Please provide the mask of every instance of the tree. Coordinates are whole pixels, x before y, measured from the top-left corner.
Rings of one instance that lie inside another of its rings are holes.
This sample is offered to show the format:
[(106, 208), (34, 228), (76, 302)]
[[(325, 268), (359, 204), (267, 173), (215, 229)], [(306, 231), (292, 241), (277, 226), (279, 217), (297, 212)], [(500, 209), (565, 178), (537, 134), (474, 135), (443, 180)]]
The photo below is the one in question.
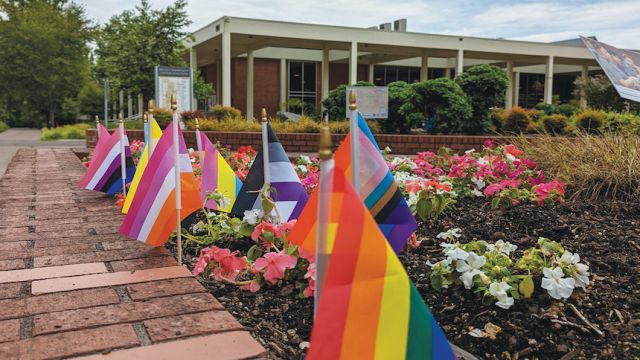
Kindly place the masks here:
[(431, 132), (438, 134), (442, 134), (459, 133), (463, 132), (464, 124), (472, 115), (472, 109), (465, 94), (456, 82), (447, 78), (440, 78), (411, 84), (409, 87), (405, 103), (400, 107), (399, 112), (401, 115), (405, 116), (408, 126), (419, 126), (424, 122), (429, 120), (433, 121)]
[(595, 109), (611, 111), (624, 112), (628, 110), (635, 113), (640, 113), (640, 104), (621, 98), (615, 88), (607, 77), (602, 75), (598, 75), (594, 77), (589, 77), (584, 80), (579, 76), (574, 83), (576, 87), (574, 93), (578, 98), (583, 91), (585, 96), (588, 106)]
[[(322, 100), (322, 104), (327, 110), (330, 120), (341, 120), (346, 118), (346, 91), (347, 85), (340, 85), (329, 92), (326, 98)], [(368, 82), (361, 81), (353, 86), (374, 86), (373, 84)]]
[(503, 107), (505, 102), (505, 94), (509, 84), (508, 78), (504, 71), (498, 67), (487, 64), (479, 64), (471, 67), (456, 78), (456, 81), (460, 86), (466, 95), (473, 109), (473, 114), (469, 121), (465, 122), (463, 125), (462, 131), (467, 134), (481, 134), (487, 131), (491, 125), (490, 113), (491, 107)]
[(55, 114), (61, 107), (65, 99), (76, 96), (83, 78), (88, 72), (88, 44), (93, 34), (93, 27), (85, 15), (83, 8), (73, 3), (69, 3), (65, 0), (0, 0), (0, 11), (5, 15), (0, 18), (0, 82), (0, 96), (8, 103), (15, 122), (20, 117), (35, 110), (47, 116), (50, 126), (54, 125)]
[(405, 117), (400, 112), (400, 107), (406, 102), (409, 93), (410, 85), (403, 81), (388, 83), (388, 118), (385, 120), (381, 120), (381, 126), (384, 133), (408, 133), (411, 129), (411, 123), (407, 121)]
[(137, 93), (142, 92), (145, 98), (152, 98), (155, 90), (154, 75), (154, 66), (181, 66), (185, 64), (183, 57), (185, 49), (181, 41), (189, 34), (183, 29), (190, 24), (185, 8), (187, 4), (187, 0), (176, 0), (172, 5), (160, 10), (152, 9), (148, 0), (141, 0), (139, 5), (131, 10), (127, 10), (118, 15), (112, 17), (109, 21), (101, 30), (97, 40), (95, 54), (97, 59), (95, 69), (97, 78), (108, 78), (113, 89), (121, 89)]

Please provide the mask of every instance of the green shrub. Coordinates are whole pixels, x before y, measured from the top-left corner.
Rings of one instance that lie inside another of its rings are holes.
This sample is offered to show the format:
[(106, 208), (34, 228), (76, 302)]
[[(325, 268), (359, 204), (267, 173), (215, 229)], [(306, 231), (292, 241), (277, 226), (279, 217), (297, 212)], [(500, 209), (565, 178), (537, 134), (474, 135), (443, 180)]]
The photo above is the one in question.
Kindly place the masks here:
[(408, 95), (409, 86), (410, 85), (403, 81), (388, 83), (388, 111), (388, 118), (380, 121), (382, 128), (385, 133), (409, 133), (411, 129), (411, 125), (399, 111), (400, 107), (405, 103)]
[(459, 85), (455, 81), (445, 78), (440, 78), (411, 84), (408, 90), (406, 102), (400, 108), (399, 113), (405, 117), (408, 124), (412, 126), (421, 125), (425, 120), (430, 118), (435, 119), (431, 131), (432, 133), (443, 134), (462, 133), (465, 126), (465, 122), (469, 120), (472, 115), (472, 108), (466, 96)]
[(535, 109), (524, 109), (527, 114), (530, 120), (534, 125), (540, 123), (541, 119), (545, 113), (539, 110)]
[(153, 113), (153, 117), (161, 128), (164, 129), (171, 122), (173, 118), (173, 114), (171, 110), (164, 109), (160, 108), (156, 108)]
[(501, 132), (503, 129), (504, 122), (503, 120), (506, 113), (505, 109), (501, 108), (493, 108), (489, 113), (489, 118), (491, 123), (490, 128), (491, 131), (496, 132)]
[(591, 134), (600, 133), (604, 126), (605, 120), (605, 115), (602, 111), (592, 110), (587, 110), (575, 116), (575, 125), (579, 128)]
[(43, 128), (41, 132), (41, 140), (46, 141), (52, 140), (69, 139), (85, 139), (85, 130), (92, 126), (86, 123), (78, 123), (80, 124), (69, 125), (53, 128)]
[(606, 112), (605, 115), (606, 122), (605, 123), (604, 131), (609, 132), (618, 132), (623, 133), (640, 135), (640, 115), (628, 113)]
[[(340, 85), (329, 92), (326, 98), (322, 100), (322, 104), (327, 110), (329, 116), (329, 120), (332, 121), (346, 118), (346, 91), (347, 85)], [(353, 86), (374, 86), (372, 83), (359, 81)]]
[(514, 107), (506, 112), (504, 116), (504, 122), (503, 131), (511, 133), (524, 133), (528, 131), (531, 126), (531, 120), (527, 111), (519, 107)]
[(534, 109), (544, 113), (544, 114), (549, 115), (558, 113), (558, 108), (557, 106), (553, 104), (549, 104), (541, 102), (542, 103), (535, 104)]
[(569, 104), (562, 104), (557, 107), (557, 113), (565, 116), (569, 118), (570, 117), (577, 113), (579, 110), (576, 106)]
[(0, 121), (0, 133), (1, 133), (9, 129), (10, 128), (9, 125), (2, 121)]
[(232, 119), (237, 119), (241, 117), (241, 111), (231, 106), (215, 105), (210, 108), (211, 109), (209, 116), (215, 120)]
[(542, 118), (543, 127), (546, 132), (551, 134), (564, 135), (567, 133), (567, 129), (569, 122), (568, 118), (564, 115), (560, 114), (554, 114), (552, 115), (547, 115)]
[(487, 132), (491, 125), (490, 110), (494, 107), (503, 106), (505, 102), (505, 94), (509, 84), (508, 78), (504, 71), (498, 67), (487, 64), (479, 64), (471, 67), (459, 75), (456, 80), (466, 95), (473, 110), (472, 117), (463, 123), (462, 130), (465, 134), (482, 134)]
[[(243, 132), (261, 132), (261, 123), (256, 121), (249, 121), (241, 119), (234, 120), (228, 119), (218, 120), (207, 119), (199, 121), (199, 126), (202, 131), (220, 131)], [(299, 121), (293, 122), (294, 121), (271, 120), (270, 125), (276, 133), (319, 133), (322, 123), (314, 120), (308, 117), (302, 117)], [(349, 120), (341, 120), (329, 122), (329, 127), (332, 133), (339, 134), (346, 134), (349, 130)], [(379, 124), (373, 120), (367, 122), (373, 134), (381, 132)], [(189, 120), (185, 123), (189, 130), (195, 130), (195, 121)]]

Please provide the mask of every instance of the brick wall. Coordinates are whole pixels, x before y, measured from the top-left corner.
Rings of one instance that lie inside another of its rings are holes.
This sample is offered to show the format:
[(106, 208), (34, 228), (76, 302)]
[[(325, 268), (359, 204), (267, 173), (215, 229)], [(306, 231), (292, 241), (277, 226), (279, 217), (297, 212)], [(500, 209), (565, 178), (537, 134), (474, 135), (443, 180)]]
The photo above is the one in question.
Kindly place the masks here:
[[(508, 143), (512, 137), (500, 136), (428, 135), (395, 135), (381, 134), (375, 136), (376, 140), (381, 148), (390, 147), (393, 154), (411, 155), (423, 151), (436, 151), (444, 146), (449, 147), (459, 152), (474, 149), (480, 150), (484, 141), (489, 139), (497, 143)], [(287, 152), (313, 153), (318, 150), (319, 134), (306, 134), (284, 133), (277, 136)], [(241, 146), (250, 145), (257, 149), (261, 146), (261, 134), (245, 132), (211, 132), (206, 133), (213, 142), (218, 141), (224, 145), (230, 145), (234, 150)], [(86, 144), (88, 148), (94, 148), (96, 140), (96, 133), (94, 129), (87, 129), (86, 134)], [(195, 131), (184, 131), (184, 136), (187, 147), (196, 148)], [(127, 130), (130, 141), (136, 140), (143, 140), (143, 130)], [(338, 145), (345, 136), (336, 133), (333, 137), (334, 144)]]

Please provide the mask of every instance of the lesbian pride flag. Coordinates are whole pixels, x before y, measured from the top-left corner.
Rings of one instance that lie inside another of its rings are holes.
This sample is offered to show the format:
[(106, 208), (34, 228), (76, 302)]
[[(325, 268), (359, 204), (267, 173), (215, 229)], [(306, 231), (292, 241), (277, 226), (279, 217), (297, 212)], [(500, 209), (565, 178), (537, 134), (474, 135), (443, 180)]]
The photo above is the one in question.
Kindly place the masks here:
[[(333, 198), (341, 201), (331, 203), (331, 211), (336, 212), (339, 219), (333, 247), (325, 277), (320, 292), (320, 300), (312, 331), (307, 360), (333, 359), (372, 359), (431, 359), (452, 360), (456, 358), (442, 330), (432, 315), (395, 253), (379, 228), (370, 212), (345, 176), (344, 171), (337, 167), (333, 172)], [(295, 227), (303, 225), (298, 222)]]
[[(120, 228), (120, 234), (146, 243), (152, 246), (162, 246), (176, 228), (176, 190), (173, 145), (174, 139), (171, 125), (168, 125), (158, 143), (147, 165), (147, 170), (143, 173), (133, 200)], [(181, 201), (180, 219), (183, 220), (193, 212), (202, 207), (199, 190), (191, 164), (186, 146), (180, 130), (178, 130), (179, 156), (178, 171), (180, 171)]]
[(226, 212), (230, 212), (242, 186), (241, 181), (220, 153), (215, 145), (213, 145), (206, 135), (202, 132), (200, 133), (202, 148), (202, 161), (201, 168), (202, 172), (201, 179), (201, 198), (204, 203), (208, 193), (217, 191), (230, 200), (229, 205), (222, 209), (218, 209), (218, 205), (213, 199), (206, 201), (205, 207), (214, 210), (218, 210)]
[[(79, 186), (85, 189), (101, 192), (111, 195), (122, 192), (121, 153), (120, 136), (119, 131), (115, 131), (110, 136), (105, 128), (104, 131), (100, 130), (100, 137), (93, 154), (92, 159), (85, 175), (80, 181)], [(126, 173), (125, 183), (129, 183), (132, 179), (135, 171), (135, 167), (129, 146), (128, 138), (125, 133), (123, 139), (124, 145)]]

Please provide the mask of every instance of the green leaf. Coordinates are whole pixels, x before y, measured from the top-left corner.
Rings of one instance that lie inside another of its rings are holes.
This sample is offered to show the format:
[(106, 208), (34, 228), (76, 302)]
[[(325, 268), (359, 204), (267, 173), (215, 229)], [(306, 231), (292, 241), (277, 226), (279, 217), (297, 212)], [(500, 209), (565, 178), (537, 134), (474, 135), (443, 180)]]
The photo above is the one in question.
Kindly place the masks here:
[(258, 245), (254, 245), (248, 250), (247, 255), (247, 259), (250, 261), (254, 261), (263, 254), (262, 250)]
[(291, 246), (287, 249), (287, 253), (288, 255), (292, 255), (297, 251), (298, 247), (297, 245), (293, 245)]
[(524, 277), (524, 279), (520, 282), (518, 287), (521, 294), (526, 298), (530, 298), (532, 295), (534, 291), (534, 283), (531, 275), (528, 276)]
[(430, 277), (431, 283), (432, 288), (437, 291), (440, 292), (442, 289), (442, 279), (440, 275), (433, 273), (432, 273)]

